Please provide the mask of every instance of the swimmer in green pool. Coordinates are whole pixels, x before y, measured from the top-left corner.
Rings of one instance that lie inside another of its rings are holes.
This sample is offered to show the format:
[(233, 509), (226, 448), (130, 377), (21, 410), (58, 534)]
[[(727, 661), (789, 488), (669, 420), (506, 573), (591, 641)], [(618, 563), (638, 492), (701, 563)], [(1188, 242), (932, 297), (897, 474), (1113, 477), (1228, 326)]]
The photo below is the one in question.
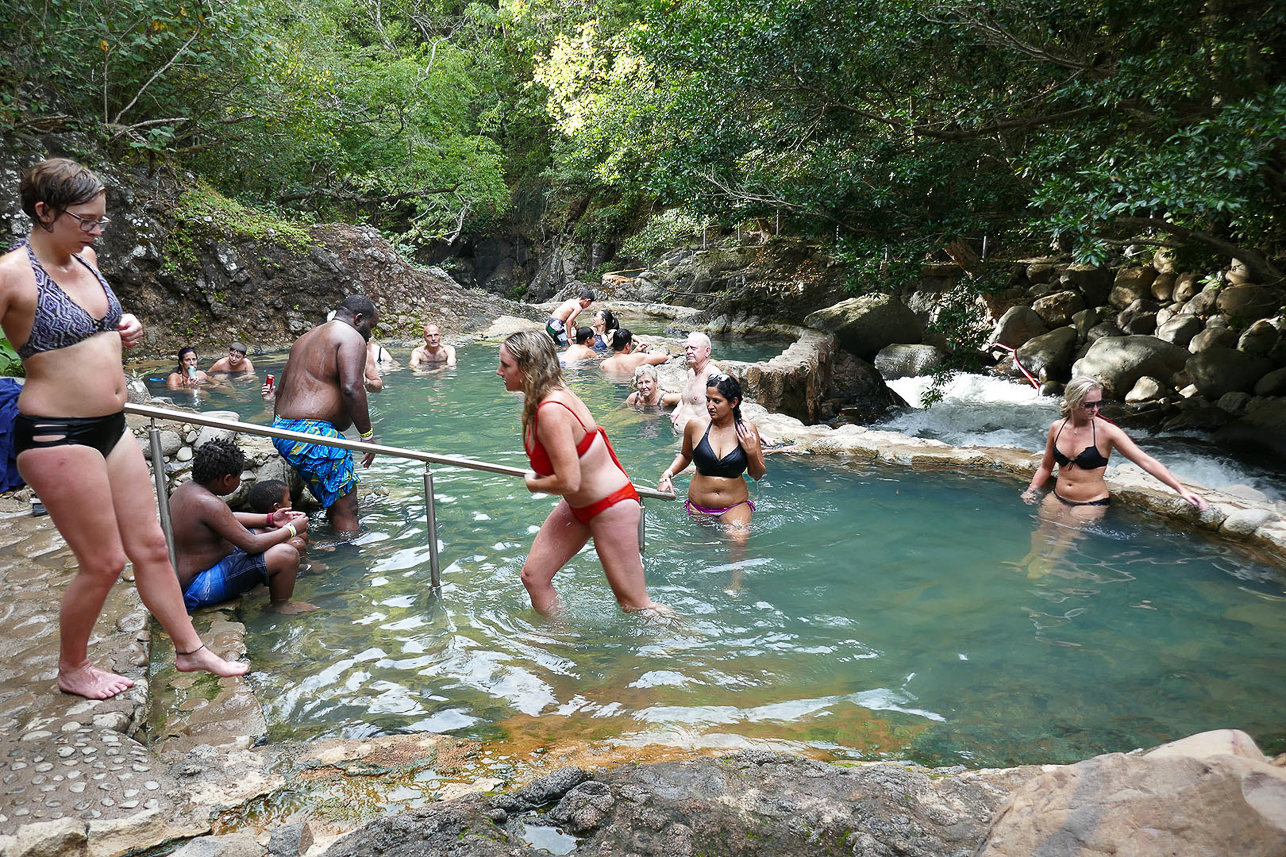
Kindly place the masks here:
[(641, 505), (638, 494), (613, 451), (605, 433), (582, 401), (565, 384), (552, 339), (540, 331), (524, 331), (509, 336), (500, 349), (498, 373), (508, 391), (525, 393), (522, 423), (524, 446), (533, 470), (526, 475), (527, 489), (533, 493), (557, 494), (563, 497), (540, 528), (520, 576), (536, 611), (548, 616), (556, 613), (560, 602), (553, 584), (554, 575), (592, 538), (612, 592), (625, 612), (663, 611), (647, 594), (638, 540)]

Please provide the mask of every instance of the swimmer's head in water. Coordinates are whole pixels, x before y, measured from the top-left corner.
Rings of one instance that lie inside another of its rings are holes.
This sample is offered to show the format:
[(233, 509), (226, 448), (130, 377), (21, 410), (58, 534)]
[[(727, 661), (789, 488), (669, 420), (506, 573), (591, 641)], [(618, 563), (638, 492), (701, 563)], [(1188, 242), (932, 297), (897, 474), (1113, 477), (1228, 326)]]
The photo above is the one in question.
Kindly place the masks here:
[(631, 331), (627, 329), (622, 328), (614, 331), (611, 342), (615, 352), (623, 352), (630, 347), (633, 341), (633, 335)]
[(1097, 398), (1101, 398), (1103, 387), (1097, 379), (1087, 376), (1078, 376), (1070, 381), (1065, 388), (1063, 401), (1060, 405), (1060, 411), (1063, 417), (1067, 417), (1081, 409), (1087, 398), (1093, 393), (1098, 393)]
[(575, 338), (575, 342), (579, 345), (587, 345), (594, 335), (594, 330), (590, 327), (581, 326), (576, 329)]
[(633, 382), (642, 399), (650, 399), (658, 384), (658, 375), (654, 365), (644, 364), (636, 368), (634, 375)]
[(176, 371), (180, 374), (186, 374), (188, 367), (196, 367), (198, 363), (198, 357), (194, 348), (190, 346), (183, 346), (177, 353), (178, 365)]

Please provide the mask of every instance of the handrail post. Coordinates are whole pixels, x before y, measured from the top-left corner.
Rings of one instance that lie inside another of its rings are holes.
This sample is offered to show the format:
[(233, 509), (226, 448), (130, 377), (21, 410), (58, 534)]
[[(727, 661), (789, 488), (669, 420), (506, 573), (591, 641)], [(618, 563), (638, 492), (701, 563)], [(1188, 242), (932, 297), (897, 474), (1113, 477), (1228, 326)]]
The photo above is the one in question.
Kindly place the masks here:
[(645, 539), (646, 535), (646, 509), (640, 497), (639, 503), (640, 507), (640, 512), (638, 528), (638, 542), (640, 554), (645, 553), (646, 543)]
[(159, 519), (166, 540), (168, 554), (171, 566), (177, 570), (177, 561), (173, 527), (168, 504), (168, 492), (159, 430), (155, 417), (150, 420), (149, 436), (151, 460), (156, 491)]
[(430, 559), (431, 586), (435, 591), (441, 586), (434, 490), (433, 485), (433, 475), (427, 462), (424, 471), (424, 484), (426, 508), (426, 520)]

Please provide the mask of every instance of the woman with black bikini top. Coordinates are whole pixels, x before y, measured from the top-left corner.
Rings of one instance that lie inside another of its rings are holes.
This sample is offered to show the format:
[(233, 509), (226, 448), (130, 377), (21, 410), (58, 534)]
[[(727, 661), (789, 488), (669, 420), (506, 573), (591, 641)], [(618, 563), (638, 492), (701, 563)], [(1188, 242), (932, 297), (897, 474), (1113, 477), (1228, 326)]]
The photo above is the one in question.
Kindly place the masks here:
[(1050, 425), (1045, 454), (1022, 498), (1029, 503), (1037, 502), (1037, 490), (1049, 479), (1057, 463), (1057, 481), (1051, 496), (1053, 500), (1066, 506), (1106, 506), (1111, 499), (1104, 475), (1110, 454), (1115, 449), (1132, 462), (1174, 490), (1188, 502), (1200, 509), (1206, 509), (1205, 500), (1182, 485), (1165, 466), (1140, 449), (1121, 428), (1100, 416), (1103, 399), (1103, 388), (1095, 378), (1079, 377), (1068, 383), (1061, 409), (1064, 416)]

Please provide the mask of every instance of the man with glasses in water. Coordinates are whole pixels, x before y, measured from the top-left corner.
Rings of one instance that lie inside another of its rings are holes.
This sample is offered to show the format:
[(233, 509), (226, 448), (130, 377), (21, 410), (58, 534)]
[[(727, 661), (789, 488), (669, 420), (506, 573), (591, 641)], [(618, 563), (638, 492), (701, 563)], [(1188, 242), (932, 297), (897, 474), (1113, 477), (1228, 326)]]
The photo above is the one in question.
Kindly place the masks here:
[(456, 365), (456, 352), (453, 346), (443, 344), (441, 332), (437, 325), (430, 323), (424, 327), (423, 336), (425, 341), (424, 345), (418, 346), (413, 350), (410, 360), (410, 364), (413, 368), (425, 364), (452, 366)]
[(230, 344), (228, 355), (221, 358), (210, 368), (209, 373), (217, 373), (232, 376), (252, 376), (256, 374), (252, 363), (247, 356), (247, 347), (243, 342), (235, 341)]
[(671, 415), (672, 424), (675, 431), (681, 435), (689, 421), (694, 418), (703, 419), (708, 417), (706, 409), (706, 390), (711, 376), (724, 371), (711, 360), (712, 347), (710, 338), (704, 333), (694, 332), (689, 334), (685, 342), (684, 353), (690, 374), (687, 383), (681, 392), (679, 404)]

